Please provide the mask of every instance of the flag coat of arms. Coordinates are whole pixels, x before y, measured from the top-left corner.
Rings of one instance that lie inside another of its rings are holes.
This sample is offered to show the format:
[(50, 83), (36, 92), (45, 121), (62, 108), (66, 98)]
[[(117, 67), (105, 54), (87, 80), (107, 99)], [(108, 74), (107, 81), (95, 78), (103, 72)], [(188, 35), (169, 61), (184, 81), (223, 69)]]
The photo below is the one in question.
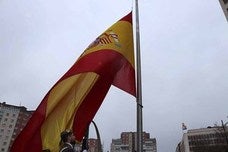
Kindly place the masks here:
[(81, 141), (85, 133), (88, 126), (94, 117), (107, 93), (111, 85), (113, 85), (136, 97), (135, 76), (134, 49), (133, 39), (132, 16), (131, 12), (109, 28), (91, 43), (74, 64), (56, 83), (48, 92), (39, 105), (26, 126), (18, 136), (12, 146), (11, 152), (25, 152), (29, 151), (36, 152), (40, 152), (43, 150), (49, 150), (52, 152), (58, 152), (59, 150), (60, 133), (64, 130), (68, 129), (72, 129), (75, 135), (77, 141)]

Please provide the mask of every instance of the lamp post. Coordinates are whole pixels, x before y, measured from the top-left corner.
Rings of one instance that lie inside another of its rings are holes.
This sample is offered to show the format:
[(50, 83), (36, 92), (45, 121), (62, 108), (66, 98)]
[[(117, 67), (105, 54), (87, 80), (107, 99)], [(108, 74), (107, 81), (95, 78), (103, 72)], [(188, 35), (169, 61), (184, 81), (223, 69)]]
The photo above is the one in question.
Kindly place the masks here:
[(94, 121), (92, 121), (93, 125), (94, 125), (97, 136), (98, 142), (98, 150), (99, 152), (103, 152), (101, 142), (101, 140), (98, 128)]
[[(100, 134), (98, 128), (95, 122), (93, 120), (92, 123), (94, 125), (97, 137), (98, 143), (98, 150), (99, 152), (103, 152), (103, 149), (102, 148)], [(83, 152), (83, 150), (88, 150), (89, 148), (88, 143), (89, 133), (89, 129), (90, 123), (87, 130), (87, 131), (83, 139), (82, 145), (82, 152)]]

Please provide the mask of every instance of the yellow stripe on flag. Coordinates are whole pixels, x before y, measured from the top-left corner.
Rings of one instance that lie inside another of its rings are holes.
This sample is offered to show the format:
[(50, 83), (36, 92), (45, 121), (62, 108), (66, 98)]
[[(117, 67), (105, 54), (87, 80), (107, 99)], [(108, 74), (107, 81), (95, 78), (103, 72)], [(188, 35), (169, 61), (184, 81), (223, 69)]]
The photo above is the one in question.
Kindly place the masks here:
[(58, 151), (58, 146), (60, 139), (60, 137), (55, 135), (60, 135), (60, 131), (67, 129), (72, 128), (73, 121), (75, 113), (83, 100), (99, 77), (97, 74), (90, 72), (86, 73), (84, 73), (72, 76), (58, 83), (52, 90), (49, 95), (46, 112), (46, 119), (43, 124), (41, 129), (41, 133), (42, 143), (43, 149), (49, 149), (52, 151)]
[[(88, 47), (85, 51), (83, 55), (80, 57), (84, 57), (83, 56), (96, 51), (109, 49), (114, 50), (122, 54), (131, 64), (134, 68), (134, 53), (132, 53), (132, 50), (134, 50), (133, 39), (132, 24), (126, 21), (118, 21), (117, 23), (112, 26), (102, 34), (98, 37), (100, 40), (99, 44), (93, 47)], [(114, 36), (116, 35), (117, 37), (115, 38)], [(128, 40), (131, 39), (133, 40)]]

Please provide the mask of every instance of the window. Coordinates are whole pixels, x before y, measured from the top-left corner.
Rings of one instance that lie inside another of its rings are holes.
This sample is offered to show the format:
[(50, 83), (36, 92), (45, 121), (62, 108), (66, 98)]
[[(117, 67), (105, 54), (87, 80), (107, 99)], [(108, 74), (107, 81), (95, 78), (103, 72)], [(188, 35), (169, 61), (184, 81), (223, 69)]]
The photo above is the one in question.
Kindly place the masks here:
[(228, 2), (228, 0), (223, 0), (224, 4), (227, 4)]

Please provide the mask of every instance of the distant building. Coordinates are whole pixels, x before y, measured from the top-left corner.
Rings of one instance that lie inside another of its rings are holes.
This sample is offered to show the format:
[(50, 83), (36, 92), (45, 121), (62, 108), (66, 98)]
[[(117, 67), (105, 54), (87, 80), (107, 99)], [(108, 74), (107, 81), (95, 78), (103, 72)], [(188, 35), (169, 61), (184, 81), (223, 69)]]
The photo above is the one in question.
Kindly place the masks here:
[[(136, 132), (122, 132), (121, 134), (121, 138), (119, 139), (112, 139), (111, 148), (111, 152), (135, 152), (137, 150), (136, 137)], [(143, 151), (146, 152), (157, 152), (156, 143), (156, 139), (154, 138), (150, 138), (150, 134), (145, 132), (143, 132), (143, 139), (142, 137), (143, 143)]]
[(222, 8), (228, 22), (228, 0), (219, 0), (220, 3)]
[[(90, 138), (88, 140), (87, 138), (88, 147), (88, 149), (89, 147), (88, 152), (100, 152), (99, 149), (99, 140), (98, 139)], [(74, 147), (74, 148), (76, 152), (81, 152), (82, 150), (82, 143), (76, 143)]]
[(26, 107), (20, 106), (9, 105), (4, 102), (2, 103), (0, 103), (0, 151), (3, 152), (8, 152), (14, 141), (17, 136), (25, 126), (27, 123), (33, 112), (34, 111), (27, 111)]
[(129, 152), (130, 151), (130, 147), (129, 149), (130, 146), (127, 144), (123, 144), (121, 139), (112, 139), (111, 148), (111, 152)]
[(89, 152), (99, 152), (98, 147), (98, 141), (99, 143), (98, 139), (90, 138), (89, 137), (88, 142)]
[(187, 133), (184, 133), (182, 139), (182, 141), (177, 145), (176, 152), (227, 152), (228, 150), (228, 128), (224, 128), (220, 126), (215, 126), (217, 127), (212, 127), (197, 129), (188, 130)]

